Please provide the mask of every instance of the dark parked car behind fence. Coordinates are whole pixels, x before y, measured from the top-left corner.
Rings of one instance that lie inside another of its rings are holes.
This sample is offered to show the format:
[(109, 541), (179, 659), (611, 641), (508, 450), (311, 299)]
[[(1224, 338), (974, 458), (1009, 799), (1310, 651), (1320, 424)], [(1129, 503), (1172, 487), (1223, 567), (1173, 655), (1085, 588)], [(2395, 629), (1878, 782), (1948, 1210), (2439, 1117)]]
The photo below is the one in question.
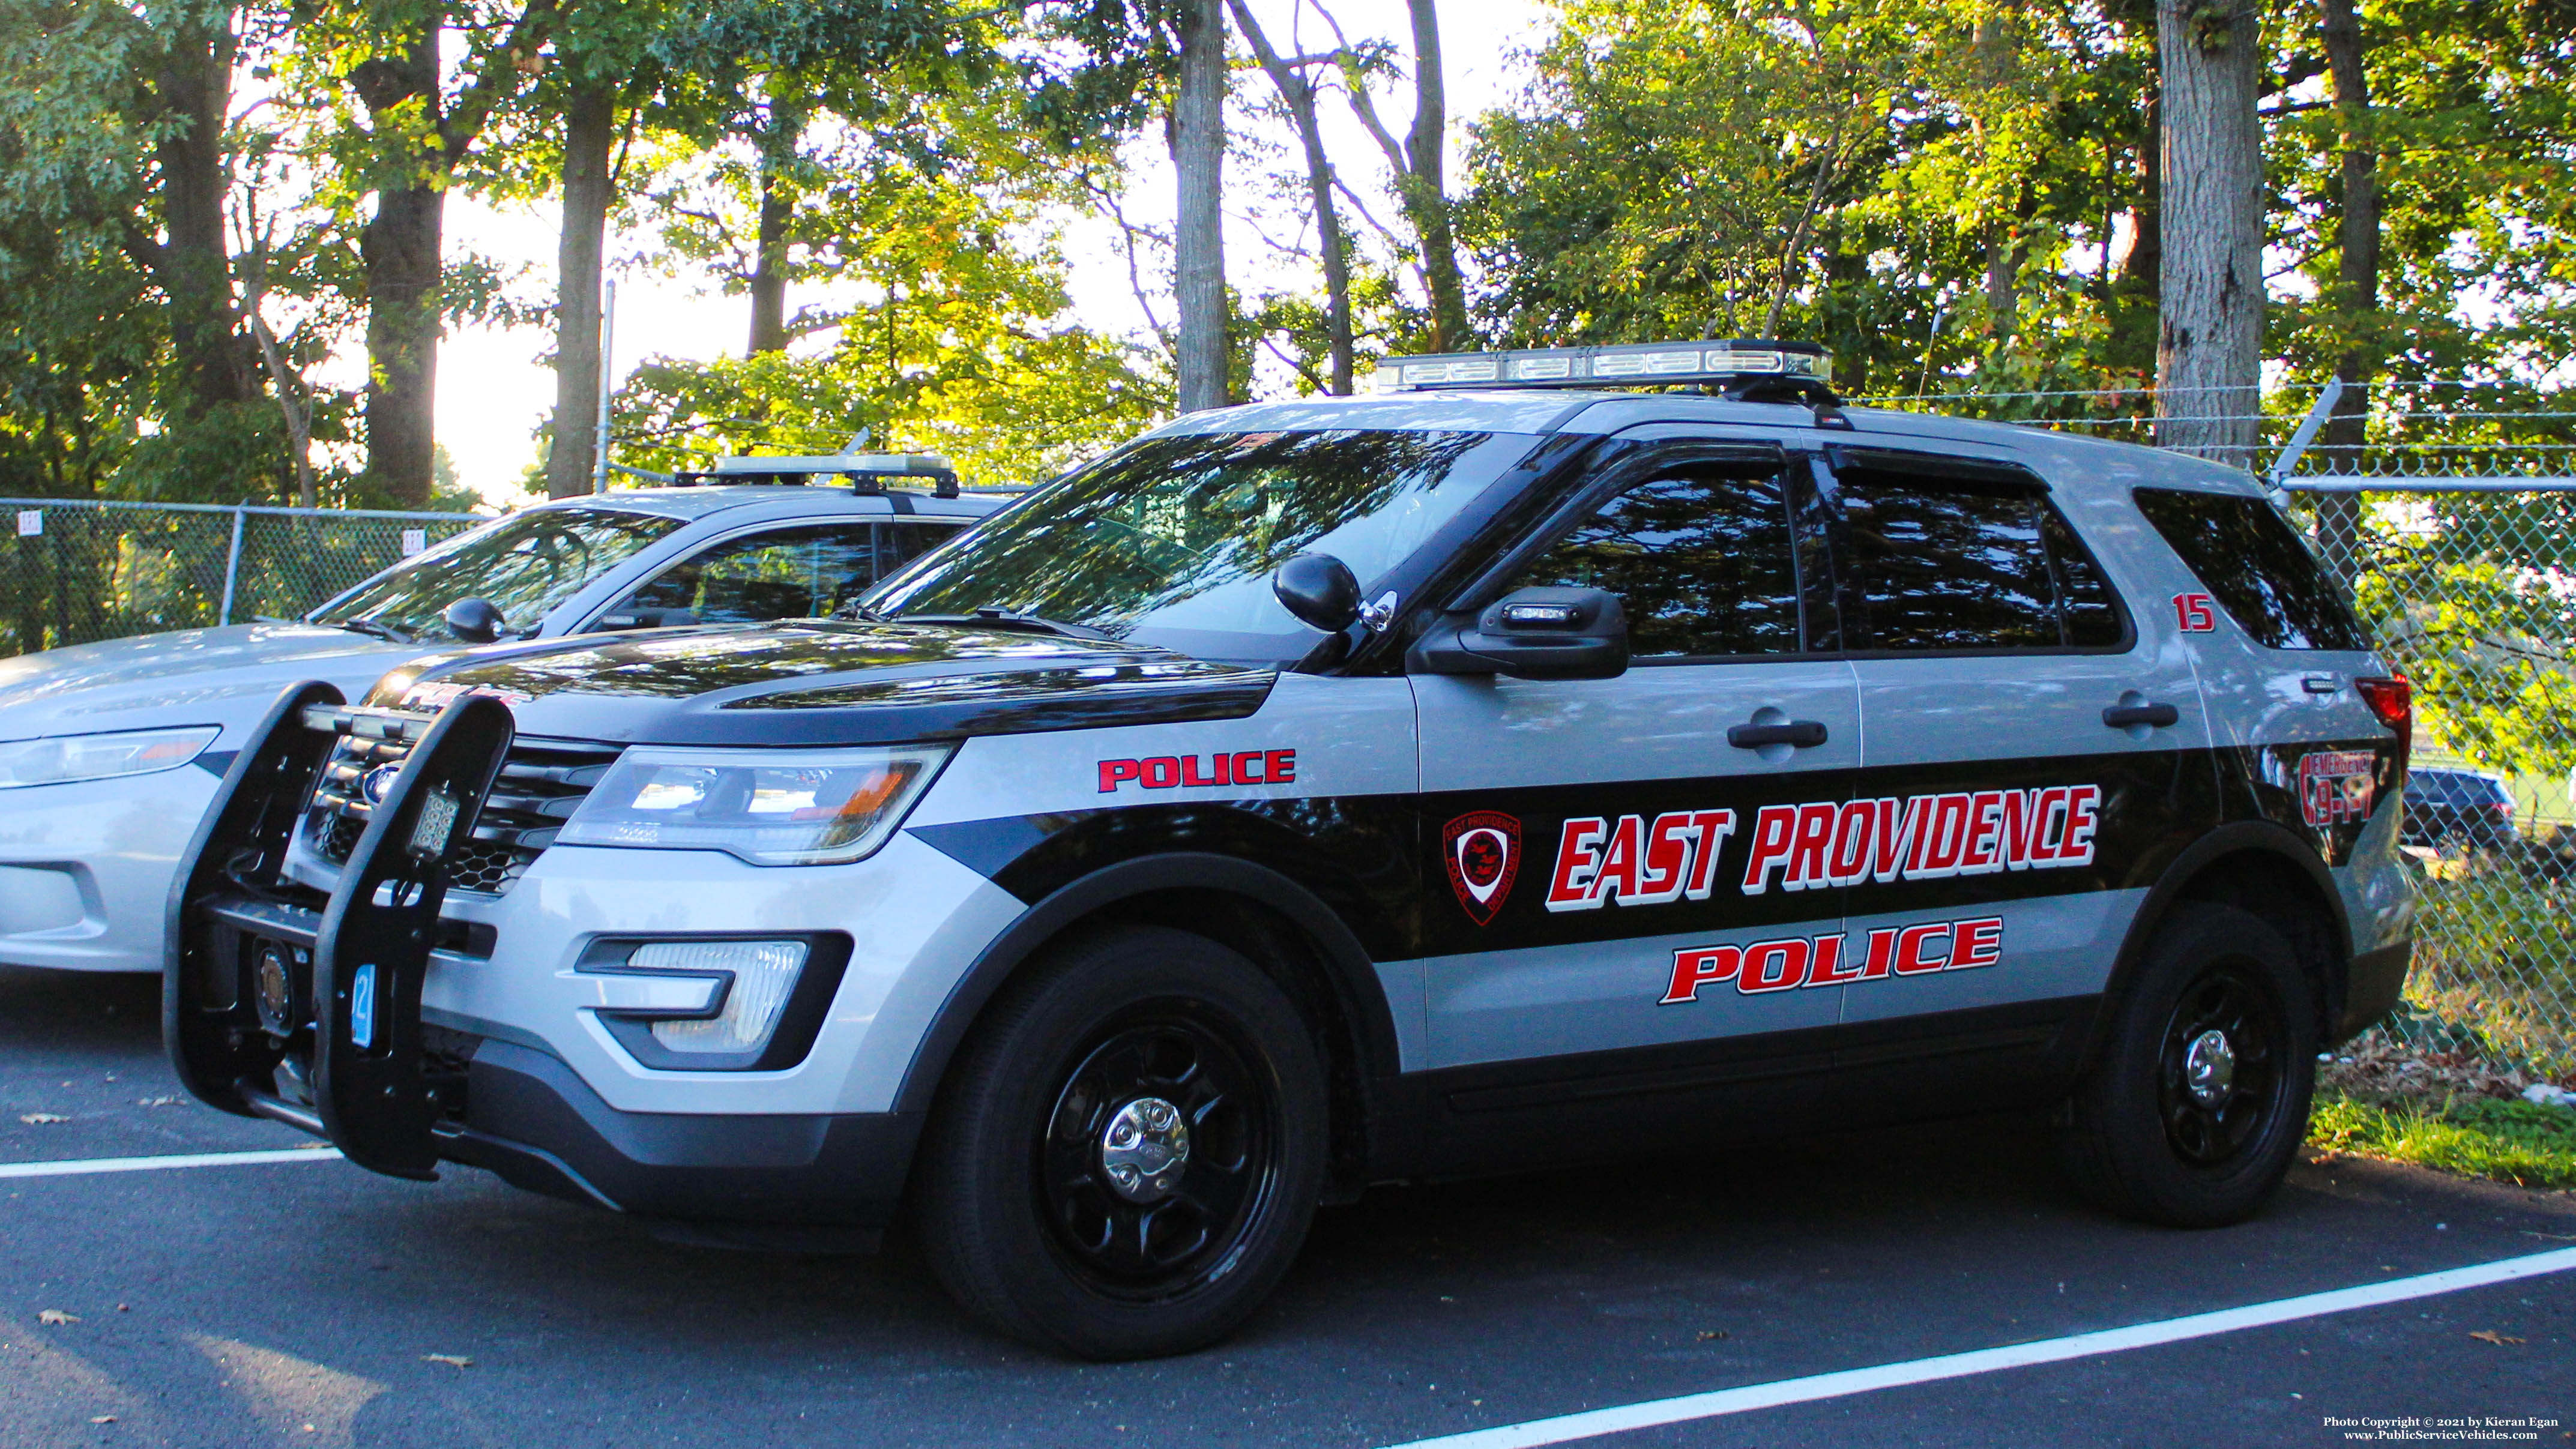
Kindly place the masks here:
[(2410, 772), (2405, 786), (2402, 843), (2444, 850), (2504, 850), (2519, 839), (2515, 803), (2501, 776), (2492, 773), (2451, 767), (2417, 766)]

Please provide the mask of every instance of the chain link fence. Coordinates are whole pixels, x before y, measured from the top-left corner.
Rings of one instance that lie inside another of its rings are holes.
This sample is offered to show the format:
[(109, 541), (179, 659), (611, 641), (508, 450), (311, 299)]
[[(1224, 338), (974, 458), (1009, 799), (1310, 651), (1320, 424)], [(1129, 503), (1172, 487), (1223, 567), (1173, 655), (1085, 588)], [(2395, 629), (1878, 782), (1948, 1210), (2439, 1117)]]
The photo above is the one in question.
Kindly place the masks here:
[(473, 515), (0, 498), (0, 657), (143, 633), (297, 616), (402, 559), (487, 521)]

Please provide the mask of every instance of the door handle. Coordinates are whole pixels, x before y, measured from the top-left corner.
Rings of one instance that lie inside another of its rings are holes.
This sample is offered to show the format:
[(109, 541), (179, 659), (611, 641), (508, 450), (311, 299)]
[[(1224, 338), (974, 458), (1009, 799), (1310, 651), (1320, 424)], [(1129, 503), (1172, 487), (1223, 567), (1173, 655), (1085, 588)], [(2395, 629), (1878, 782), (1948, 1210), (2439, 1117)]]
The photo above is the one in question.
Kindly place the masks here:
[(2105, 708), (2102, 713), (2104, 725), (2115, 728), (2124, 728), (2134, 725), (2146, 725), (2156, 727), (2170, 727), (2178, 722), (2180, 715), (2177, 706), (2166, 703), (2145, 703), (2134, 705), (2117, 705)]
[(1775, 724), (1737, 724), (1727, 730), (1728, 743), (1736, 748), (1752, 749), (1781, 744), (1802, 748), (1821, 746), (1828, 740), (1826, 725), (1819, 721), (1794, 720)]

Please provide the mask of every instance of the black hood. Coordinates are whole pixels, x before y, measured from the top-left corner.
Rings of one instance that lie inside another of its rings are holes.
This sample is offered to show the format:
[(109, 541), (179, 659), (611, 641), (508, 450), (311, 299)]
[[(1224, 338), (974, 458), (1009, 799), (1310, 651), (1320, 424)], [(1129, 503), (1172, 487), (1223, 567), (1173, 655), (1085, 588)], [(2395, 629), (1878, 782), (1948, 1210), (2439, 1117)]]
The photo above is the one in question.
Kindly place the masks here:
[(622, 743), (738, 745), (855, 745), (1248, 716), (1258, 710), (1276, 678), (1276, 670), (1212, 664), (1156, 648), (1005, 630), (949, 626), (801, 621), (732, 629), (651, 631), (454, 651), (413, 660), (380, 681), (368, 702), (383, 706), (434, 707), (469, 689), (508, 701), (523, 735)]

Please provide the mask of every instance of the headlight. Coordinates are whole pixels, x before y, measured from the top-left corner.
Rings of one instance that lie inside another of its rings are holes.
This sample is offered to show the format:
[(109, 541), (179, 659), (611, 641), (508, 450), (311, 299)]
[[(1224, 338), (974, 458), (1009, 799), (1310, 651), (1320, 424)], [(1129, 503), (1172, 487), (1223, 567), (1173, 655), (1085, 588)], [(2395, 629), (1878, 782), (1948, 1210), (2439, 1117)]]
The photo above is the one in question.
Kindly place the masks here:
[(949, 753), (948, 746), (905, 746), (839, 750), (629, 749), (609, 771), (557, 836), (560, 844), (637, 848), (722, 850), (755, 865), (834, 864), (859, 860), (877, 849), (899, 824)]
[(176, 768), (192, 762), (219, 733), (219, 727), (210, 725), (168, 729), (77, 735), (0, 744), (0, 789), (139, 775)]

